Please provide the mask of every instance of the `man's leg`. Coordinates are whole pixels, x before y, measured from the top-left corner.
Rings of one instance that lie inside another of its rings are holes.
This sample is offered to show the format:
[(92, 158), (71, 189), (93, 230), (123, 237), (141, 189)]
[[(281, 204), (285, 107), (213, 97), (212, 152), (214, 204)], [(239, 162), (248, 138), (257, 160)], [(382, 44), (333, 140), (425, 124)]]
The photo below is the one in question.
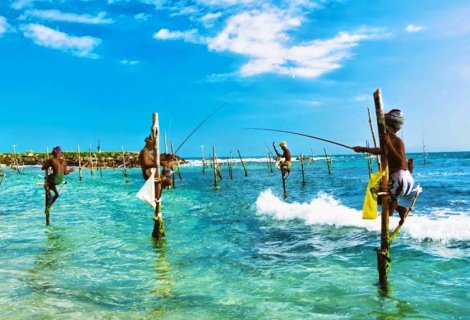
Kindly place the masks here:
[(400, 218), (399, 225), (403, 224), (406, 217), (408, 213), (409, 209), (405, 207), (398, 205), (396, 209), (399, 214)]
[(286, 177), (290, 175), (290, 169), (287, 167), (285, 167), (285, 171), (287, 172)]
[(285, 179), (287, 177), (286, 174), (286, 170), (284, 166), (281, 166), (281, 171), (283, 179)]
[(405, 219), (408, 212), (408, 208), (401, 206), (398, 204), (398, 200), (396, 198), (392, 198), (390, 203), (389, 212), (390, 217), (394, 212), (396, 210), (399, 214), (400, 218), (399, 225), (403, 224)]
[(45, 193), (45, 204), (47, 207), (50, 200), (52, 197), (50, 190), (49, 183), (48, 181), (45, 181), (44, 185)]
[(54, 196), (51, 198), (50, 196), (49, 199), (47, 206), (50, 207), (53, 205), (58, 198), (59, 197), (59, 193), (55, 185), (50, 189), (54, 192)]

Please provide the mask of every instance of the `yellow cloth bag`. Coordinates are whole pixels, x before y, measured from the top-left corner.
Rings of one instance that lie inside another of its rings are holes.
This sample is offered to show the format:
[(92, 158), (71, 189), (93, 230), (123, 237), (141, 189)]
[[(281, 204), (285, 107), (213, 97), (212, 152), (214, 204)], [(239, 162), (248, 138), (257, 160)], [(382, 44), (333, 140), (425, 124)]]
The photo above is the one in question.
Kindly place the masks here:
[(362, 219), (377, 219), (377, 193), (381, 179), (385, 172), (378, 172), (376, 173), (372, 173), (369, 181), (367, 187), (364, 200), (363, 208), (363, 212)]

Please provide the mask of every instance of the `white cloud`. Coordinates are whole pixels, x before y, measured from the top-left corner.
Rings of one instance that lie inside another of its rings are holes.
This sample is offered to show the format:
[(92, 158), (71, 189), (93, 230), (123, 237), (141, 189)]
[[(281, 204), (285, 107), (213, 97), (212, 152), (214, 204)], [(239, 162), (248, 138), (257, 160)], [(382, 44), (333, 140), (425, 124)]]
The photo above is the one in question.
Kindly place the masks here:
[(150, 14), (140, 13), (135, 15), (134, 14), (134, 18), (137, 20), (146, 21), (152, 16)]
[(354, 97), (354, 98), (355, 101), (359, 102), (368, 101), (372, 100), (372, 95), (368, 94), (361, 94)]
[(121, 60), (118, 62), (124, 65), (130, 65), (130, 66), (139, 64), (140, 62), (141, 61), (133, 60), (129, 60), (123, 59), (125, 60)]
[(257, 0), (198, 0), (197, 2), (202, 5), (209, 6), (235, 6), (253, 4), (259, 4), (263, 1)]
[(254, 10), (238, 14), (228, 19), (226, 26), (216, 37), (207, 40), (209, 49), (216, 51), (227, 51), (246, 56), (250, 60), (239, 69), (242, 76), (251, 76), (264, 73), (276, 73), (286, 75), (312, 78), (320, 76), (325, 73), (341, 67), (340, 62), (351, 55), (350, 49), (357, 45), (360, 41), (372, 38), (376, 31), (363, 29), (353, 34), (342, 32), (333, 38), (325, 40), (316, 40), (301, 44), (293, 45), (288, 32), (297, 28), (301, 25), (303, 18), (291, 15), (287, 11), (277, 10), (269, 10), (265, 11)]
[(101, 39), (88, 36), (78, 37), (69, 35), (65, 33), (37, 24), (28, 24), (22, 26), (24, 36), (31, 39), (38, 45), (53, 49), (57, 49), (65, 52), (69, 52), (78, 57), (95, 58), (99, 57), (92, 51), (102, 42)]
[(0, 16), (0, 36), (1, 36), (5, 33), (9, 31), (11, 27), (8, 23), (6, 18), (2, 16)]
[(12, 3), (11, 6), (13, 9), (20, 10), (26, 7), (28, 7), (32, 5), (36, 0), (17, 0)]
[(170, 31), (167, 29), (160, 29), (159, 31), (154, 34), (153, 38), (160, 40), (175, 40), (180, 39), (185, 41), (186, 42), (198, 43), (200, 42), (198, 34), (196, 29), (192, 29), (188, 31)]
[(406, 31), (411, 33), (423, 31), (425, 28), (422, 26), (410, 24), (411, 25), (407, 25), (406, 30)]
[(201, 19), (204, 23), (207, 23), (217, 19), (222, 16), (222, 13), (220, 12), (216, 12), (218, 13), (209, 13), (203, 16)]
[(79, 14), (62, 12), (58, 10), (27, 10), (22, 17), (22, 19), (29, 17), (37, 18), (45, 20), (67, 22), (75, 23), (92, 24), (109, 24), (114, 22), (112, 19), (106, 18), (106, 12), (101, 12), (96, 16), (92, 16), (84, 14), (81, 15)]
[(172, 17), (179, 16), (188, 16), (197, 14), (199, 12), (197, 7), (191, 6), (176, 6), (171, 9), (175, 11), (169, 15)]
[(217, 51), (229, 51), (254, 57), (265, 57), (268, 53), (272, 58), (281, 57), (280, 51), (282, 48), (282, 44), (287, 42), (289, 38), (286, 31), (300, 25), (300, 19), (287, 17), (271, 12), (263, 12), (256, 10), (253, 11), (240, 13), (228, 19), (226, 27), (215, 37), (211, 39), (208, 44), (210, 49)]

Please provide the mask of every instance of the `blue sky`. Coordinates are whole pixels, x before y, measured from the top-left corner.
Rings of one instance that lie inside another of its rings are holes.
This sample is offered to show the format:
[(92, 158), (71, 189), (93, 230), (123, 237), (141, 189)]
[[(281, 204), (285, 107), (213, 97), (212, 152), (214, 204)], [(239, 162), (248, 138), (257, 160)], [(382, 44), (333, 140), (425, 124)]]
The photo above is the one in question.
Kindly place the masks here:
[(381, 87), (385, 110), (399, 106), (407, 118), (402, 134), (409, 152), (421, 152), (424, 139), (428, 151), (449, 151), (470, 150), (470, 1), (368, 1), (320, 1), (206, 0), (184, 1), (147, 0), (3, 0), (0, 4), (0, 152), (10, 152), (13, 144), (20, 153), (27, 150), (42, 151), (60, 144), (64, 150), (96, 148), (99, 139), (103, 150), (140, 150), (150, 127), (153, 113), (158, 111), (161, 129), (176, 148), (207, 115), (220, 106), (225, 106), (199, 129), (181, 149), (179, 155), (185, 157), (200, 156), (202, 144), (208, 152), (214, 144), (220, 158), (238, 149), (245, 155), (264, 155), (271, 142), (286, 139), (293, 154), (321, 154), (324, 146), (330, 153), (349, 153), (348, 149), (301, 137), (243, 129), (250, 127), (263, 127), (302, 132), (337, 141), (350, 146), (363, 145), (371, 138), (367, 115), (367, 106), (374, 113), (373, 92)]

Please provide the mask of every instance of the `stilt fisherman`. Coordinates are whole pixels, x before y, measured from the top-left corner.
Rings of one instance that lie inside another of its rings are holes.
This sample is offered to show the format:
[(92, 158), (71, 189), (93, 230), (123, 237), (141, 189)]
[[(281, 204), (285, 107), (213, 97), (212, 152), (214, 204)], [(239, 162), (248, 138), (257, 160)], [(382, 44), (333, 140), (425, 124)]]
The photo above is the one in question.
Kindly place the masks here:
[[(386, 127), (386, 133), (384, 138), (388, 151), (387, 155), (388, 159), (389, 173), (389, 190), (391, 197), (389, 212), (391, 216), (395, 210), (399, 213), (400, 219), (399, 225), (403, 224), (404, 220), (408, 213), (408, 208), (399, 205), (397, 198), (407, 196), (412, 192), (414, 184), (414, 180), (411, 174), (413, 164), (412, 159), (407, 161), (404, 142), (396, 135), (403, 125), (405, 120), (402, 112), (398, 109), (393, 109), (384, 114)], [(373, 148), (356, 146), (352, 148), (356, 152), (365, 152), (375, 154), (381, 154), (380, 148)]]
[[(279, 145), (284, 153), (281, 155), (276, 148), (275, 143), (274, 141), (273, 143), (273, 147), (275, 152), (277, 156), (277, 159), (280, 170), (281, 170), (283, 179), (286, 179), (289, 174), (290, 174), (291, 158), (291, 153), (287, 148), (287, 142), (285, 141), (281, 141)], [(282, 156), (283, 160), (279, 160)]]
[[(50, 209), (59, 196), (59, 192), (57, 189), (57, 185), (64, 183), (64, 176), (74, 171), (74, 168), (67, 169), (67, 165), (66, 160), (61, 158), (62, 154), (61, 146), (56, 146), (52, 151), (52, 157), (45, 161), (42, 167), (42, 170), (46, 170), (46, 174), (44, 186), (46, 194), (46, 211), (45, 209), (47, 222)], [(51, 191), (55, 192), (53, 197)]]

